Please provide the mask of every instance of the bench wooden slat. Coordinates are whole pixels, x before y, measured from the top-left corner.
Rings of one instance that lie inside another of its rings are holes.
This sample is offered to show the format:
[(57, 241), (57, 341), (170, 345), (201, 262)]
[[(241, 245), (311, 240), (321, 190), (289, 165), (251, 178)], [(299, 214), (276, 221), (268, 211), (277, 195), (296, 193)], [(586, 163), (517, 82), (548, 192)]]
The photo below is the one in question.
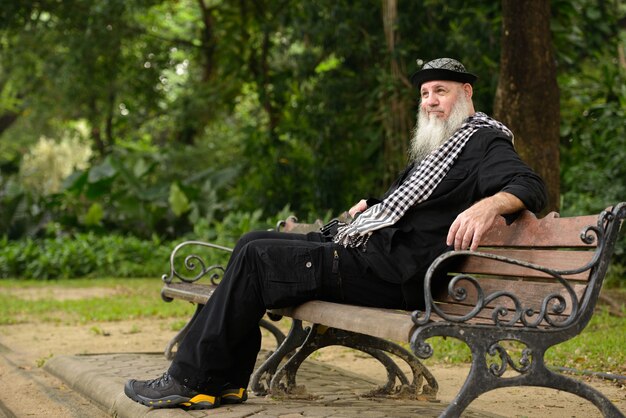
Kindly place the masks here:
[[(439, 303), (438, 306), (442, 311), (449, 315), (459, 316), (463, 316), (469, 313), (473, 307), (469, 305), (463, 305), (456, 303)], [(475, 323), (494, 325), (493, 316), (495, 308), (494, 306), (489, 306), (480, 311), (477, 315), (470, 320), (463, 322), (467, 324), (477, 324)], [(553, 314), (549, 315), (556, 320), (567, 318), (567, 312), (571, 312), (571, 308), (566, 310), (568, 311), (560, 314)], [(509, 315), (502, 319), (505, 321), (512, 318), (515, 312), (514, 308), (508, 308), (509, 312)], [(518, 322), (513, 325), (516, 327), (520, 327), (523, 325)], [(539, 313), (539, 309), (535, 309), (535, 314)], [(542, 325), (546, 325), (544, 322)]]
[(586, 247), (595, 246), (596, 244), (588, 245), (580, 240), (580, 232), (587, 226), (597, 224), (598, 215), (581, 216), (569, 218), (560, 218), (554, 211), (543, 218), (537, 219), (530, 211), (524, 211), (517, 220), (510, 225), (505, 224), (504, 218), (500, 217), (495, 224), (481, 240), (481, 246), (509, 246), (532, 247)]
[(408, 341), (414, 326), (411, 317), (411, 313), (406, 311), (338, 304), (333, 302), (317, 301), (309, 301), (298, 306), (271, 310), (272, 313), (323, 325), (397, 341)]
[(190, 283), (170, 283), (163, 287), (161, 291), (161, 294), (166, 297), (185, 300), (197, 304), (205, 304), (211, 296), (216, 288), (214, 285), (209, 285)]
[[(509, 291), (514, 294), (524, 303), (524, 307), (529, 307), (539, 311), (543, 300), (548, 294), (557, 293), (564, 297), (567, 303), (567, 308), (563, 314), (568, 314), (571, 310), (571, 299), (568, 293), (564, 287), (557, 283), (551, 283), (535, 282), (519, 280), (507, 280), (503, 278), (480, 278), (478, 280), (485, 294), (488, 295), (498, 291)], [(467, 291), (467, 296), (465, 300), (459, 302), (455, 300), (445, 291), (433, 298), (437, 301), (449, 304), (454, 304), (464, 306), (475, 306), (477, 299), (477, 293), (475, 287), (466, 282), (463, 286)], [(516, 309), (513, 302), (510, 298), (502, 297), (493, 301), (488, 306), (492, 307), (499, 306), (503, 306), (509, 309)], [(583, 284), (572, 284), (573, 289), (579, 301), (587, 287)]]
[[(487, 325), (494, 326), (493, 316), (494, 308), (486, 308), (470, 320), (464, 322), (464, 324), (483, 325)], [(469, 309), (458, 304), (437, 304), (445, 313), (449, 315), (462, 316), (468, 313)], [(561, 314), (559, 315), (551, 315), (551, 318), (557, 321), (568, 318), (566, 315)], [(441, 321), (442, 319), (437, 316), (431, 315), (431, 319), (434, 321)], [(523, 326), (521, 323), (517, 322), (512, 326), (515, 328), (522, 328)], [(507, 319), (511, 319), (513, 313), (511, 310), (509, 316), (502, 318), (505, 323)], [(548, 326), (545, 322), (536, 327), (540, 329)], [(530, 318), (531, 322), (532, 318)]]
[[(521, 280), (506, 280), (502, 278), (480, 278), (478, 280), (485, 294), (488, 295), (498, 291), (509, 291), (515, 295), (524, 303), (524, 307), (529, 307), (539, 311), (543, 298), (552, 293), (557, 293), (561, 295), (567, 303), (567, 309), (563, 312), (566, 314), (570, 313), (571, 303), (570, 295), (560, 283), (551, 283), (533, 282)], [(463, 286), (467, 291), (467, 298), (460, 302), (455, 300), (449, 295), (447, 291), (438, 295), (434, 299), (439, 302), (462, 305), (463, 306), (475, 306), (477, 298), (477, 293), (475, 287), (466, 282)], [(515, 309), (515, 305), (510, 298), (502, 297), (493, 301), (488, 305), (492, 307), (499, 306), (503, 306), (509, 309)], [(580, 300), (587, 286), (583, 284), (571, 284), (578, 300)]]
[[(480, 249), (480, 252), (488, 253), (507, 257), (523, 261), (558, 270), (571, 270), (577, 267), (581, 267), (588, 263), (593, 258), (594, 252), (589, 250), (579, 251), (533, 250), (493, 249)], [(503, 276), (522, 276), (534, 278), (547, 278), (554, 279), (552, 275), (539, 271), (530, 269), (485, 258), (473, 257), (467, 257), (458, 267), (459, 271), (470, 274), (495, 274)], [(567, 276), (567, 280), (578, 280), (587, 281), (589, 277), (589, 271)]]

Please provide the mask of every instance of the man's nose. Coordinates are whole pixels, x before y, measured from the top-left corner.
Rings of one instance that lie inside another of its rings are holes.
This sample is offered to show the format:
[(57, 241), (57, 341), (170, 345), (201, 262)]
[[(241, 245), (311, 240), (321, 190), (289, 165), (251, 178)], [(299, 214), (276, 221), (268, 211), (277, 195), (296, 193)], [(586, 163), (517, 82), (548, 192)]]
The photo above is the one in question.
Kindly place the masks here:
[(429, 95), (424, 102), (425, 105), (429, 107), (432, 107), (438, 105), (439, 102), (438, 101), (437, 97), (434, 95)]

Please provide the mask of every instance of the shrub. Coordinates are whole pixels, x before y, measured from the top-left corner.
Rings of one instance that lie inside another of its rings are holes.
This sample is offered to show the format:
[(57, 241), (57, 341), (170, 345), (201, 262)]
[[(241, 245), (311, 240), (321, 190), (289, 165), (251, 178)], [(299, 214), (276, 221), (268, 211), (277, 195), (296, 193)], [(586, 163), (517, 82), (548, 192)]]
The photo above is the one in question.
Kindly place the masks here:
[(63, 181), (67, 177), (76, 169), (85, 169), (92, 154), (90, 147), (82, 142), (77, 138), (66, 137), (58, 142), (42, 136), (39, 141), (22, 159), (19, 174), (20, 180), (25, 189), (43, 196), (59, 192)]
[[(93, 233), (62, 234), (50, 228), (48, 232), (60, 234), (52, 238), (25, 238), (18, 240), (11, 240), (6, 236), (0, 238), (0, 278), (26, 278), (43, 280), (65, 278), (96, 277), (158, 277), (169, 272), (169, 257), (173, 248), (183, 240), (195, 240), (208, 241), (232, 248), (240, 235), (248, 231), (274, 228), (278, 220), (287, 218), (291, 213), (288, 205), (276, 216), (263, 220), (260, 210), (253, 212), (230, 212), (222, 222), (201, 220), (196, 223), (194, 231), (175, 241), (162, 241), (155, 237), (150, 240), (116, 234), (100, 235)], [(201, 255), (208, 264), (225, 264), (229, 253), (195, 247), (182, 253), (178, 262), (191, 252)]]
[(90, 277), (140, 277), (159, 276), (166, 271), (168, 257), (170, 246), (157, 240), (143, 241), (136, 238), (117, 235), (99, 236), (90, 233), (54, 238), (35, 239), (29, 238), (10, 242), (6, 237), (1, 240), (0, 261), (0, 278), (19, 278), (48, 279)]

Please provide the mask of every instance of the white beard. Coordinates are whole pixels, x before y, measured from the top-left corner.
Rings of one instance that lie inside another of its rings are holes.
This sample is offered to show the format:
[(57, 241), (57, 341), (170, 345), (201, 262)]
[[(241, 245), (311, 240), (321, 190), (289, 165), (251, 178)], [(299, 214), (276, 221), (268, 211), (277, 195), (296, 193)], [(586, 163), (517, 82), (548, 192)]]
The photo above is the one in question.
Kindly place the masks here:
[(418, 114), (418, 118), (411, 142), (410, 146), (409, 155), (411, 161), (420, 162), (433, 151), (443, 144), (447, 140), (459, 129), (465, 119), (470, 116), (471, 110), (469, 101), (463, 95), (456, 102), (452, 108), (448, 119), (441, 119), (435, 115), (430, 117), (425, 109), (421, 108)]

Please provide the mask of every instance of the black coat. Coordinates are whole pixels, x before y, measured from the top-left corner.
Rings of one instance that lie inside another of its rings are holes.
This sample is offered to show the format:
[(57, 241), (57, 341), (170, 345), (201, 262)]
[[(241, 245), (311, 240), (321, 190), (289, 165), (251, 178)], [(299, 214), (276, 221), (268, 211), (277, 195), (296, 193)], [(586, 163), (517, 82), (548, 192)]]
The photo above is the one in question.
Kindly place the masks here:
[[(522, 161), (513, 146), (512, 142), (499, 131), (492, 129), (481, 129), (474, 134), (448, 173), (427, 200), (411, 208), (396, 224), (374, 232), (364, 249), (358, 249), (359, 254), (375, 275), (387, 281), (403, 285), (407, 307), (419, 305), (423, 299), (422, 280), (428, 267), (437, 256), (450, 249), (445, 242), (450, 226), (458, 215), (477, 201), (503, 191), (513, 194), (521, 200), (527, 209), (536, 213), (543, 209), (547, 200), (544, 181)], [(398, 187), (412, 169), (411, 163), (388, 190), (385, 197)], [(377, 200), (368, 200), (368, 204), (374, 204)]]

